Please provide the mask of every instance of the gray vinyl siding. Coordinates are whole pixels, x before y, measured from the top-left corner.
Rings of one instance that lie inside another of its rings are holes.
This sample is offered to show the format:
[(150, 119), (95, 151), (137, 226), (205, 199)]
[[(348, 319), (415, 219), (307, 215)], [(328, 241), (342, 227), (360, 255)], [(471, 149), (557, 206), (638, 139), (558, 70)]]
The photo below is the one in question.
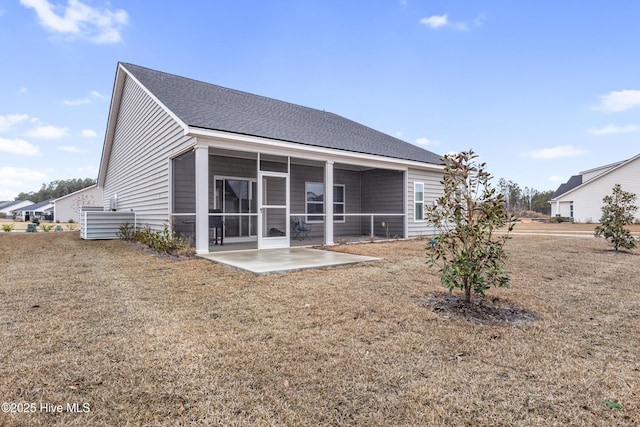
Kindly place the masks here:
[[(362, 176), (360, 172), (347, 170), (334, 169), (334, 185), (344, 185), (345, 197), (345, 213), (358, 213), (362, 212), (362, 199), (361, 194), (362, 180)], [(363, 234), (360, 217), (354, 216), (345, 216), (345, 222), (334, 222), (334, 236), (355, 236)]]
[[(304, 214), (306, 210), (306, 189), (305, 187), (307, 182), (324, 182), (324, 168), (320, 167), (301, 165), (291, 164), (290, 177), (290, 211), (292, 215), (300, 214), (304, 219)], [(312, 223), (309, 236), (316, 237), (324, 236), (324, 223)]]
[(215, 155), (211, 155), (209, 158), (209, 174), (213, 176), (240, 177), (250, 179), (256, 179), (257, 169), (257, 160), (230, 157)]
[(424, 203), (428, 206), (432, 204), (435, 200), (441, 196), (443, 192), (443, 188), (440, 182), (443, 177), (442, 172), (428, 171), (410, 168), (408, 172), (408, 192), (407, 203), (408, 225), (408, 237), (434, 234), (435, 230), (431, 224), (425, 221), (415, 221), (414, 216), (414, 208), (415, 204), (414, 191), (414, 183), (419, 182), (424, 183)]
[[(304, 215), (306, 208), (306, 183), (311, 182), (324, 183), (324, 168), (320, 167), (291, 164), (290, 197), (291, 213)], [(344, 185), (345, 197), (345, 213), (357, 213), (361, 212), (361, 176), (360, 172), (340, 169), (335, 168), (334, 171), (334, 185)], [(360, 218), (356, 217), (345, 216), (345, 222), (334, 221), (334, 236), (356, 236), (362, 234)], [(312, 229), (308, 236), (324, 236), (324, 223), (319, 222), (310, 224)]]
[(148, 225), (153, 229), (160, 230), (169, 219), (170, 163), (169, 159), (193, 144), (194, 139), (184, 136), (183, 128), (131, 79), (126, 77), (121, 102), (116, 121), (116, 126), (113, 137), (113, 143), (104, 184), (104, 207), (109, 208), (109, 200), (117, 194), (117, 211), (133, 211), (137, 213), (138, 224), (142, 226)]
[(171, 213), (188, 213), (195, 214), (196, 204), (195, 175), (195, 154), (192, 150), (177, 157), (172, 160), (173, 198), (172, 196), (173, 205)]
[[(404, 173), (400, 171), (377, 169), (362, 172), (362, 212), (367, 213), (395, 213), (400, 214), (404, 213)], [(404, 236), (404, 219), (400, 216), (386, 216), (382, 215), (374, 217), (374, 234), (377, 236), (386, 236), (388, 226), (388, 231), (389, 237), (399, 236), (400, 237)], [(371, 217), (362, 217), (362, 230), (367, 234), (371, 234)], [(385, 222), (385, 227), (382, 226), (382, 222)]]

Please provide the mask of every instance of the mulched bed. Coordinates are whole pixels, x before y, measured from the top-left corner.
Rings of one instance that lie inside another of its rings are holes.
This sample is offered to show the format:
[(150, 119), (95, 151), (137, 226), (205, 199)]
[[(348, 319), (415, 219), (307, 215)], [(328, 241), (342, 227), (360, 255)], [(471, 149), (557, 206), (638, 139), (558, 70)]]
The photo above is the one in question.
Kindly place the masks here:
[(463, 295), (435, 293), (427, 296), (422, 302), (424, 307), (439, 315), (442, 319), (458, 319), (465, 320), (477, 325), (500, 325), (527, 326), (533, 324), (538, 317), (537, 313), (521, 307), (514, 303), (497, 298), (479, 297), (473, 297), (470, 304), (466, 303)]

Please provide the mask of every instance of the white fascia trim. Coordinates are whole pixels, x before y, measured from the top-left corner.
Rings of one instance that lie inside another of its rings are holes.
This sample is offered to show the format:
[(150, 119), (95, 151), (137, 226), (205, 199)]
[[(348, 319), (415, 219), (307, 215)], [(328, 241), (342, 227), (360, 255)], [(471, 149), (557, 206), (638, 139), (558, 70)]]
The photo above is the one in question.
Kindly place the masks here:
[(58, 198), (53, 201), (53, 203), (54, 203), (61, 200), (75, 196), (83, 192), (88, 191), (92, 189), (97, 188), (97, 184), (95, 184), (88, 187), (78, 190), (74, 192)]
[[(410, 167), (429, 170), (440, 171), (444, 170), (444, 165), (432, 165), (416, 161), (390, 158), (371, 154), (360, 153), (283, 141), (260, 137), (250, 136), (220, 131), (189, 127), (188, 134), (197, 137), (213, 138), (217, 147), (240, 151), (247, 150), (257, 150), (263, 153), (299, 157), (320, 161), (333, 160), (339, 163), (348, 163), (379, 168), (395, 169), (405, 171)], [(204, 144), (206, 141), (198, 140)]]

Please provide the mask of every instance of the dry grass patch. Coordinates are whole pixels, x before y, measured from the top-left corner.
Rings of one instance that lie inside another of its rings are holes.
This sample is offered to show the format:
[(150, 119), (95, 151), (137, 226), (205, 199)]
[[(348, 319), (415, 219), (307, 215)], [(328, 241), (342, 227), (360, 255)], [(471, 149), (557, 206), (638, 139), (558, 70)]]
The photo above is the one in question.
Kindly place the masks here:
[[(3, 402), (90, 403), (90, 413), (0, 414), (0, 425), (580, 425), (637, 425), (640, 421), (640, 363), (637, 358), (640, 324), (640, 284), (637, 254), (613, 254), (601, 240), (518, 235), (506, 245), (513, 284), (510, 289), (492, 289), (481, 304), (500, 321), (479, 322), (452, 314), (456, 298), (446, 296), (437, 276), (426, 270), (422, 241), (342, 246), (333, 249), (385, 259), (360, 265), (259, 277), (198, 259), (177, 262), (141, 251), (121, 241), (82, 241), (74, 233), (0, 234), (1, 301), (0, 322), (0, 393)], [(606, 406), (606, 400), (621, 405), (622, 411)], [(512, 310), (512, 318), (499, 317)]]

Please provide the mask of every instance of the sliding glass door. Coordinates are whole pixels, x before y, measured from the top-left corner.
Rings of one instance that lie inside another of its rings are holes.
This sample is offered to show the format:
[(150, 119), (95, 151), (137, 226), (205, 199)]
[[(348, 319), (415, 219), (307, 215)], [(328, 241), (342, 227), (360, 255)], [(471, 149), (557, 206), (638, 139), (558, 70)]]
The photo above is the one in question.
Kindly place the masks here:
[(256, 181), (239, 178), (215, 177), (215, 209), (223, 213), (224, 229), (224, 234), (225, 238), (244, 240), (251, 238), (255, 238), (257, 234), (257, 201), (255, 195), (257, 188)]

